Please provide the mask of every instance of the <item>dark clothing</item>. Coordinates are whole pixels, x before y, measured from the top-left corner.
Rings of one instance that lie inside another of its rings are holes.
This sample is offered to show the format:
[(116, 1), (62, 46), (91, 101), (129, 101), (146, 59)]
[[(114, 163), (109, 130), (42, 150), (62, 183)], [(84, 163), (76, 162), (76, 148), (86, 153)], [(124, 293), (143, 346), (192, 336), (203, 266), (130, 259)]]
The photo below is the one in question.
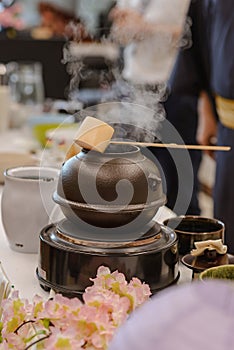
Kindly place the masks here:
[[(165, 108), (167, 119), (176, 129), (182, 138), (185, 144), (196, 144), (197, 116), (197, 97), (192, 95), (180, 95), (175, 93), (170, 95), (165, 104)], [(167, 206), (173, 210), (175, 210), (175, 205), (178, 195), (178, 179), (175, 175), (177, 172), (176, 165), (169, 152), (165, 149), (158, 153), (158, 158), (164, 171), (167, 185), (167, 197), (168, 199)], [(198, 199), (199, 183), (197, 175), (201, 160), (201, 152), (193, 150), (189, 152), (193, 168), (193, 172), (192, 175), (189, 168), (184, 169), (185, 174), (187, 171), (187, 176), (193, 177), (193, 183), (192, 196), (186, 212), (183, 212), (183, 205), (176, 208), (176, 215), (182, 215), (186, 214), (191, 215), (200, 215), (200, 209)], [(191, 193), (191, 189), (187, 187), (185, 181), (183, 187), (185, 200), (189, 201), (188, 197)], [(184, 158), (183, 150), (177, 150), (178, 157)], [(164, 136), (164, 124), (162, 125), (162, 136)], [(167, 133), (166, 129), (165, 133)]]
[[(234, 0), (192, 0), (188, 14), (192, 22), (191, 29), (192, 43), (190, 48), (181, 49), (178, 55), (174, 69), (169, 82), (169, 88), (170, 92), (168, 100), (165, 103), (167, 118), (175, 127), (179, 132), (185, 143), (196, 143), (197, 115), (197, 107), (196, 103), (201, 90), (206, 90), (213, 100), (216, 93), (226, 98), (234, 99), (234, 61), (232, 52), (234, 40)], [(166, 150), (162, 151), (152, 150), (156, 155), (160, 162), (164, 171), (167, 184), (167, 188), (168, 206), (173, 209), (177, 195), (178, 189), (177, 190), (178, 182), (175, 175), (176, 167)], [(220, 202), (224, 209), (224, 216), (223, 211), (219, 214), (219, 205), (215, 203), (215, 216), (226, 221), (226, 226), (229, 226), (228, 222), (232, 222), (233, 215), (229, 216), (227, 207), (232, 205), (228, 203), (226, 195), (225, 205), (223, 204), (221, 187), (224, 186), (223, 182), (227, 183), (231, 180), (226, 180), (227, 174), (218, 170), (216, 178), (215, 193), (215, 202)], [(197, 174), (201, 159), (201, 152), (190, 151), (193, 166), (194, 176), (194, 187), (193, 194), (187, 214), (199, 214), (199, 209), (197, 197), (198, 183)], [(222, 152), (217, 153), (217, 167), (223, 167), (222, 159), (228, 156)], [(226, 234), (230, 249), (234, 252), (234, 236), (229, 240), (229, 227)], [(222, 139), (222, 144), (226, 144), (228, 140)], [(232, 158), (234, 153), (229, 153)], [(185, 188), (185, 193), (189, 190)]]
[[(210, 84), (212, 92), (229, 99), (234, 99), (234, 59), (233, 55), (234, 39), (234, 4), (233, 0), (220, 0), (212, 1), (210, 0), (210, 9), (208, 14), (211, 18), (210, 30), (208, 34), (209, 36), (208, 40), (209, 40), (208, 48), (210, 51)], [(204, 27), (208, 21), (208, 18), (204, 18)]]
[[(190, 155), (193, 169), (189, 167), (184, 166), (184, 178), (188, 177), (193, 178), (193, 189), (191, 189), (191, 183), (187, 184), (186, 181), (183, 181), (183, 192), (184, 202), (188, 203), (187, 212), (184, 211), (184, 203), (177, 202), (179, 188), (177, 164), (178, 159), (184, 160), (184, 150), (176, 150), (176, 158), (171, 156), (170, 152), (166, 149), (159, 149), (152, 147), (150, 149), (157, 159), (161, 166), (164, 180), (164, 190), (167, 196), (167, 205), (171, 210), (175, 211), (177, 215), (200, 215), (200, 209), (197, 194), (198, 194), (199, 186), (197, 175), (201, 159), (201, 151), (190, 151)], [(187, 95), (171, 94), (164, 105), (168, 121), (174, 126), (186, 144), (196, 144), (197, 117), (197, 97), (192, 95)], [(172, 141), (167, 129), (167, 123), (162, 123), (160, 133), (162, 139), (164, 143), (176, 142)], [(192, 195), (190, 200), (191, 193)]]
[[(201, 48), (200, 38), (199, 34), (201, 26), (201, 19), (198, 15), (199, 20), (198, 23), (193, 23), (191, 30), (192, 40), (198, 42), (198, 45), (192, 45), (189, 49), (185, 48), (180, 50), (169, 83), (169, 95), (164, 105), (166, 113), (167, 119), (176, 129), (186, 144), (196, 144), (197, 116), (197, 103), (199, 92), (201, 88), (201, 76), (206, 76), (202, 69), (202, 64), (193, 60), (194, 55), (198, 57), (197, 47)], [(196, 215), (200, 215), (200, 209), (197, 195), (199, 190), (198, 171), (201, 160), (201, 151), (190, 151), (190, 155), (193, 168), (193, 174), (189, 173), (188, 176), (193, 176), (193, 184), (192, 197), (188, 207), (187, 212), (183, 212), (182, 206), (175, 208), (176, 201), (178, 196), (178, 181), (176, 165), (170, 154), (167, 150), (163, 150), (151, 149), (160, 163), (164, 173), (166, 184), (165, 186), (167, 195), (167, 206), (171, 209), (175, 211), (177, 215), (181, 215), (185, 214)], [(193, 1), (188, 14), (190, 18), (196, 16), (199, 9)], [(188, 202), (191, 191), (184, 183), (184, 194)], [(164, 134), (164, 125), (163, 123), (161, 133)], [(183, 158), (183, 151), (178, 151)]]
[(234, 99), (234, 61), (232, 52), (234, 40), (234, 5), (233, 0), (193, 0), (190, 7), (189, 14), (192, 20), (191, 32), (192, 32), (192, 47), (181, 51), (178, 57), (175, 68), (170, 81), (170, 85), (172, 92), (177, 93), (198, 95), (202, 89), (207, 91), (212, 94), (218, 94), (223, 97), (230, 99)]
[[(172, 93), (199, 95), (201, 90), (206, 90), (212, 98), (217, 94), (225, 98), (234, 99), (234, 63), (233, 54), (234, 32), (234, 4), (233, 0), (196, 0), (191, 2), (190, 13), (192, 20), (192, 27), (193, 43), (191, 48), (180, 52), (170, 83)], [(230, 145), (232, 148), (230, 152), (217, 152), (216, 158), (217, 162), (216, 167), (217, 167), (215, 184), (214, 189), (214, 216), (223, 221), (226, 227), (225, 234), (225, 240), (228, 246), (228, 251), (234, 254), (234, 217), (233, 213), (234, 201), (234, 165), (233, 161), (234, 157), (234, 131), (219, 124), (218, 133), (218, 141), (220, 145)]]
[(214, 190), (214, 216), (224, 222), (225, 226), (225, 237), (226, 243), (228, 247), (229, 252), (234, 253), (234, 186), (234, 164), (233, 160), (234, 152), (234, 130), (227, 128), (219, 123), (218, 130), (218, 145), (228, 145), (232, 147), (232, 151), (228, 152), (217, 152), (216, 157), (216, 178)]

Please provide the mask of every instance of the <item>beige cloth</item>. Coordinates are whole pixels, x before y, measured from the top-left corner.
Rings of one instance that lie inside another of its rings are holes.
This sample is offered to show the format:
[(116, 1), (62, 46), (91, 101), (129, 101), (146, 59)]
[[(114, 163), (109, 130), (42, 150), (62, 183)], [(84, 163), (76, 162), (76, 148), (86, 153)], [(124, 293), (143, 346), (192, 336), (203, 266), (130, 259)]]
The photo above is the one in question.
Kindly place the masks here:
[(195, 242), (194, 243), (196, 249), (192, 249), (191, 254), (194, 256), (198, 256), (203, 255), (203, 254), (206, 249), (211, 250), (215, 249), (219, 254), (226, 254), (227, 250), (227, 246), (223, 244), (221, 239), (217, 239), (219, 240), (210, 240)]
[(226, 99), (220, 96), (216, 96), (215, 101), (216, 99), (216, 104), (219, 117), (220, 120), (223, 125), (229, 128), (234, 129), (234, 100)]

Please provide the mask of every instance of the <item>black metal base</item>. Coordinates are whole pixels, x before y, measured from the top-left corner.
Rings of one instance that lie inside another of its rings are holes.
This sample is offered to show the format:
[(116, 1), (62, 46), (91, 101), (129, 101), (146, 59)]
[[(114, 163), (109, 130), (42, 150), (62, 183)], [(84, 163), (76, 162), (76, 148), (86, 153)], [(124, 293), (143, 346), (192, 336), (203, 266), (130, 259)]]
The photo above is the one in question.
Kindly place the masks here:
[[(40, 286), (44, 291), (49, 292), (52, 290), (56, 293), (63, 294), (61, 295), (65, 296), (69, 298), (73, 298), (76, 297), (80, 299), (80, 300), (84, 300), (82, 298), (83, 292), (68, 289), (49, 282), (50, 281), (45, 280), (39, 275), (38, 268), (36, 270), (36, 275), (40, 284)], [(177, 283), (180, 277), (180, 271), (178, 271), (178, 273), (174, 280), (169, 284), (165, 287), (167, 287), (171, 286)], [(151, 288), (151, 291), (152, 295), (156, 294), (156, 293), (165, 288), (164, 286), (164, 288), (153, 290)]]
[(111, 245), (111, 242), (103, 242), (103, 246), (99, 242), (89, 241), (86, 246), (83, 241), (81, 244), (76, 244), (72, 241), (63, 239), (58, 232), (56, 225), (49, 225), (44, 228), (40, 235), (40, 247), (39, 262), (37, 270), (37, 277), (42, 288), (46, 290), (52, 289), (69, 297), (75, 296), (81, 298), (86, 287), (92, 285), (90, 278), (95, 278), (98, 267), (102, 265), (109, 267), (111, 271), (117, 270), (125, 274), (127, 281), (133, 277), (137, 277), (149, 285), (152, 293), (154, 293), (177, 282), (179, 278), (179, 266), (178, 243), (176, 234), (169, 228), (162, 226), (160, 232), (158, 232), (158, 223), (155, 227), (155, 237), (145, 241), (143, 240), (132, 242), (132, 244), (124, 244), (119, 246)]

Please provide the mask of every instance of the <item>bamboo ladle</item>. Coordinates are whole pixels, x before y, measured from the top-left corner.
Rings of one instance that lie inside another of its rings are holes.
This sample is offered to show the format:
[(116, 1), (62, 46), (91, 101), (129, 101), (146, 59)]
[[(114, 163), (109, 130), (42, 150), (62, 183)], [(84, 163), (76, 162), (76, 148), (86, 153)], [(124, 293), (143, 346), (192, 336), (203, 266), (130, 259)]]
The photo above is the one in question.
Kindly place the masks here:
[(111, 140), (110, 143), (115, 144), (136, 145), (144, 147), (152, 147), (165, 148), (182, 149), (201, 150), (221, 151), (228, 151), (232, 148), (229, 146), (223, 146), (203, 145), (188, 145), (184, 144), (166, 143), (149, 143), (145, 142), (125, 141), (117, 141)]
[(152, 147), (165, 148), (182, 149), (201, 150), (220, 151), (228, 151), (232, 148), (228, 146), (197, 145), (190, 145), (170, 143), (150, 143), (146, 142), (126, 141), (117, 141), (111, 140), (114, 130), (111, 126), (104, 122), (100, 120), (93, 117), (88, 116), (84, 120), (80, 126), (74, 142), (81, 147), (98, 151), (103, 153), (107, 147), (110, 143), (115, 144), (136, 145), (144, 147)]

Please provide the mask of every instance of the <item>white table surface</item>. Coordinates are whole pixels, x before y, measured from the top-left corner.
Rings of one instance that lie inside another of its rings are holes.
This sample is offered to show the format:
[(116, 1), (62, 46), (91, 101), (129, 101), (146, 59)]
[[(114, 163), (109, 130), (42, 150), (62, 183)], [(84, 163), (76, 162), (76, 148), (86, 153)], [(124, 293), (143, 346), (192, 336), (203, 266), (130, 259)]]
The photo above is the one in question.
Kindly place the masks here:
[[(37, 294), (48, 298), (48, 293), (43, 290), (40, 286), (36, 276), (36, 270), (38, 263), (38, 254), (28, 254), (16, 252), (11, 249), (10, 248), (2, 225), (1, 214), (0, 212), (0, 259), (2, 266), (12, 285), (14, 285), (15, 289), (20, 291), (20, 297), (31, 299), (34, 294)], [(180, 264), (180, 275), (179, 284), (191, 281), (192, 275), (192, 271)], [(161, 207), (158, 212), (156, 216), (156, 220), (161, 223), (166, 219), (174, 215), (169, 209), (165, 207)], [(9, 136), (12, 134), (15, 138), (17, 134), (15, 131), (11, 133), (8, 133), (7, 137), (9, 142)], [(1, 184), (0, 189), (0, 201), (3, 187)], [(0, 152), (2, 149), (0, 141)], [(10, 142), (11, 148), (12, 150), (12, 142)], [(6, 148), (4, 146), (4, 151)], [(18, 144), (19, 146), (19, 139)]]

